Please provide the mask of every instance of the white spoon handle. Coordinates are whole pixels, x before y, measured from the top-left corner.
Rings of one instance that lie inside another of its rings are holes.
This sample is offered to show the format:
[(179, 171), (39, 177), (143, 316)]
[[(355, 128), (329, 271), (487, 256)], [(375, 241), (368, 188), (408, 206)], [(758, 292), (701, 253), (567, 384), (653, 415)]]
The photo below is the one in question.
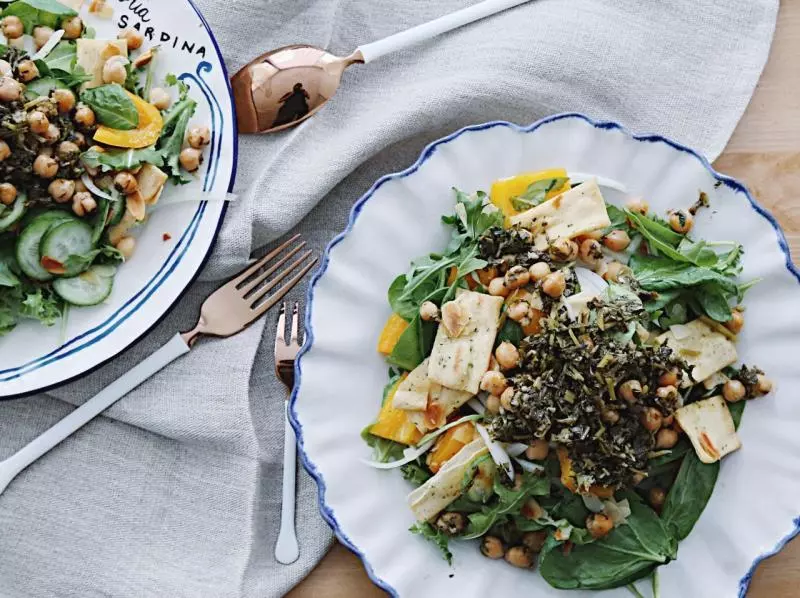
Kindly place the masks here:
[(297, 560), (299, 556), (299, 550), (295, 527), (296, 464), (296, 437), (293, 429), (288, 419), (288, 401), (286, 401), (287, 413), (284, 418), (285, 424), (282, 501), (280, 533), (275, 548), (275, 559), (282, 564), (289, 564)]
[(125, 395), (178, 357), (188, 352), (189, 348), (180, 335), (176, 335), (164, 346), (82, 405), (9, 458), (0, 463), (0, 495), (10, 482), (24, 469), (108, 408)]
[(525, 3), (531, 0), (484, 0), (484, 1), (426, 23), (377, 41), (360, 46), (357, 50), (363, 57), (364, 63), (367, 63), (386, 54), (404, 49), (410, 46), (470, 23), (479, 20), (515, 6)]

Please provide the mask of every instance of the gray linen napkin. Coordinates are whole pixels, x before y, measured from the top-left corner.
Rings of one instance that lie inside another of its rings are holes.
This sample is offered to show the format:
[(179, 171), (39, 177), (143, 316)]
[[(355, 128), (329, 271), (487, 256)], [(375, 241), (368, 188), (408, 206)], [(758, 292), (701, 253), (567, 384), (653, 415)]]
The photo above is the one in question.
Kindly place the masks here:
[[(777, 0), (662, 0), (539, 0), (409, 51), (351, 69), (334, 101), (303, 127), (278, 136), (241, 138), (237, 201), (231, 208), (211, 262), (181, 303), (149, 337), (101, 370), (47, 395), (0, 404), (0, 459), (9, 455), (165, 342), (176, 331), (193, 325), (199, 304), (218, 280), (238, 270), (254, 252), (296, 226), (318, 251), (344, 227), (351, 204), (379, 175), (408, 166), (428, 141), (464, 125), (498, 118), (525, 124), (552, 112), (573, 111), (621, 121), (637, 132), (663, 132), (716, 158), (747, 104), (767, 56), (777, 14)], [(279, 523), (284, 391), (271, 372), (275, 314), (235, 338), (203, 342), (19, 476), (0, 499), (0, 597), (99, 596), (258, 597), (283, 595), (320, 560), (332, 538), (317, 509), (315, 486), (304, 471), (299, 474), (297, 523), (302, 556), (291, 566), (278, 565), (271, 556)], [(345, 55), (357, 46), (469, 4), (469, 0), (234, 0), (197, 0), (216, 34), (232, 73), (260, 51), (303, 40)]]

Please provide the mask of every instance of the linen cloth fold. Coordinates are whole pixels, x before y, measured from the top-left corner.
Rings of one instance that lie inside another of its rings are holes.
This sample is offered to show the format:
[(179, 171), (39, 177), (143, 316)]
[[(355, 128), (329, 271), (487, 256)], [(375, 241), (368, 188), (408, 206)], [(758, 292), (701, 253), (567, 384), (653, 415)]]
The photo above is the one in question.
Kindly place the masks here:
[[(634, 131), (663, 133), (716, 158), (745, 109), (767, 57), (778, 9), (777, 0), (661, 0), (537, 0), (417, 47), (348, 70), (338, 94), (318, 115), (296, 129), (273, 136), (240, 138), (237, 199), (230, 208), (211, 261), (180, 304), (149, 336), (99, 371), (46, 395), (0, 404), (0, 459), (5, 458), (167, 341), (174, 332), (192, 327), (203, 299), (223, 278), (241, 269), (251, 255), (292, 229), (303, 234), (318, 253), (345, 225), (351, 205), (379, 176), (409, 166), (426, 143), (461, 126), (498, 119), (526, 124), (553, 112), (578, 111), (598, 119), (615, 119)], [(331, 533), (318, 514), (316, 486), (303, 470), (298, 475), (297, 524), (301, 555), (295, 565), (279, 565), (273, 557), (280, 512), (284, 390), (273, 374), (272, 349), (275, 313), (234, 338), (205, 341), (123, 399), (102, 416), (22, 473), (0, 498), (0, 597), (280, 597), (308, 573), (330, 546)], [(468, 0), (231, 0), (196, 0), (215, 33), (231, 74), (263, 50), (305, 41), (344, 56), (357, 46), (471, 4)]]

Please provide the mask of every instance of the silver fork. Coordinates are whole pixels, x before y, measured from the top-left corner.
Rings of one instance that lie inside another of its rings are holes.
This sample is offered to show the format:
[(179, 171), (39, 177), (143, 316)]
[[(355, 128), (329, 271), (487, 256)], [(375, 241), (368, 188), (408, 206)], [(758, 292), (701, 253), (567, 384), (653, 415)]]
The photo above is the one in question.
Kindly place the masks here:
[(285, 403), (285, 422), (281, 520), (279, 535), (275, 547), (275, 559), (282, 564), (290, 564), (299, 558), (299, 549), (295, 527), (296, 475), (296, 439), (294, 431), (288, 419), (288, 400), (294, 385), (294, 363), (302, 344), (299, 333), (299, 303), (293, 304), (290, 339), (285, 339), (286, 323), (286, 303), (281, 308), (277, 326), (274, 353), (275, 373), (288, 390)]
[[(228, 337), (240, 332), (283, 298), (316, 263), (316, 259), (306, 262), (313, 252), (307, 250), (285, 268), (280, 268), (305, 246), (296, 235), (249, 267), (208, 297), (202, 306), (198, 323), (191, 331), (177, 334), (161, 348), (16, 453), (0, 463), (0, 493), (24, 469), (108, 408), (129, 392), (173, 361), (188, 352), (196, 340), (202, 335)], [(286, 282), (266, 298), (267, 293), (288, 278)]]

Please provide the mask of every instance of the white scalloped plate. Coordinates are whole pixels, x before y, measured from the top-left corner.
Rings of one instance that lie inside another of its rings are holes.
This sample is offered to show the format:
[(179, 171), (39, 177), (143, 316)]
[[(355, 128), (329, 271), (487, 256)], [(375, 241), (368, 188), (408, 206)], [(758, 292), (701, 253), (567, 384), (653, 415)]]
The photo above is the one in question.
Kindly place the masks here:
[[(180, 201), (200, 199), (206, 193), (215, 198), (225, 198), (235, 176), (237, 142), (235, 116), (225, 67), (212, 33), (199, 12), (189, 0), (172, 0), (168, 2), (113, 2), (114, 14), (111, 20), (97, 18), (82, 10), (81, 15), (97, 32), (97, 39), (116, 38), (120, 29), (128, 26), (139, 28), (145, 36), (145, 44), (162, 46), (157, 60), (156, 81), (172, 72), (191, 86), (190, 94), (199, 104), (191, 123), (207, 124), (212, 130), (212, 143), (206, 148), (204, 164), (190, 184), (166, 189), (159, 203), (178, 201), (174, 206), (159, 206), (137, 233), (137, 251), (131, 260), (119, 269), (111, 297), (100, 306), (70, 310), (64, 332), (58, 323), (49, 329), (33, 321), (24, 322), (0, 341), (0, 398), (9, 398), (42, 390), (69, 380), (102, 364), (118, 354), (150, 330), (176, 302), (198, 273), (210, 251), (225, 212), (224, 201)], [(164, 241), (165, 232), (172, 238)]]
[[(800, 489), (800, 438), (800, 405), (791, 392), (800, 386), (800, 311), (800, 273), (792, 267), (784, 237), (776, 221), (753, 200), (741, 183), (717, 173), (695, 152), (658, 136), (634, 136), (615, 123), (596, 123), (579, 114), (553, 116), (524, 128), (503, 121), (468, 127), (430, 145), (410, 169), (381, 179), (355, 204), (347, 230), (331, 243), (309, 291), (308, 340), (296, 367), (297, 382), (291, 410), (305, 465), (318, 482), (322, 513), (343, 543), (361, 557), (374, 583), (395, 595), (412, 597), (471, 596), (569, 596), (548, 586), (535, 571), (524, 571), (481, 557), (474, 543), (454, 543), (455, 564), (451, 569), (428, 542), (407, 532), (413, 520), (405, 500), (410, 488), (398, 473), (374, 470), (358, 462), (370, 453), (358, 434), (376, 415), (388, 368), (375, 350), (377, 336), (390, 312), (385, 295), (390, 281), (416, 257), (445, 246), (449, 233), (440, 225), (440, 216), (453, 210), (452, 186), (465, 190), (488, 189), (492, 180), (525, 171), (560, 166), (574, 172), (594, 173), (623, 182), (632, 194), (645, 195), (656, 213), (695, 202), (699, 189), (708, 192), (712, 208), (698, 213), (695, 235), (711, 240), (737, 240), (746, 246), (743, 278), (762, 277), (763, 281), (748, 293), (745, 328), (740, 343), (741, 360), (761, 365), (776, 382), (776, 393), (748, 404), (740, 431), (745, 448), (725, 459), (714, 495), (691, 535), (680, 544), (678, 559), (661, 569), (662, 596), (721, 597), (744, 595), (757, 562), (776, 552), (797, 533)], [(622, 588), (605, 594), (622, 598), (630, 594)], [(620, 194), (606, 193), (611, 202), (623, 200)]]

